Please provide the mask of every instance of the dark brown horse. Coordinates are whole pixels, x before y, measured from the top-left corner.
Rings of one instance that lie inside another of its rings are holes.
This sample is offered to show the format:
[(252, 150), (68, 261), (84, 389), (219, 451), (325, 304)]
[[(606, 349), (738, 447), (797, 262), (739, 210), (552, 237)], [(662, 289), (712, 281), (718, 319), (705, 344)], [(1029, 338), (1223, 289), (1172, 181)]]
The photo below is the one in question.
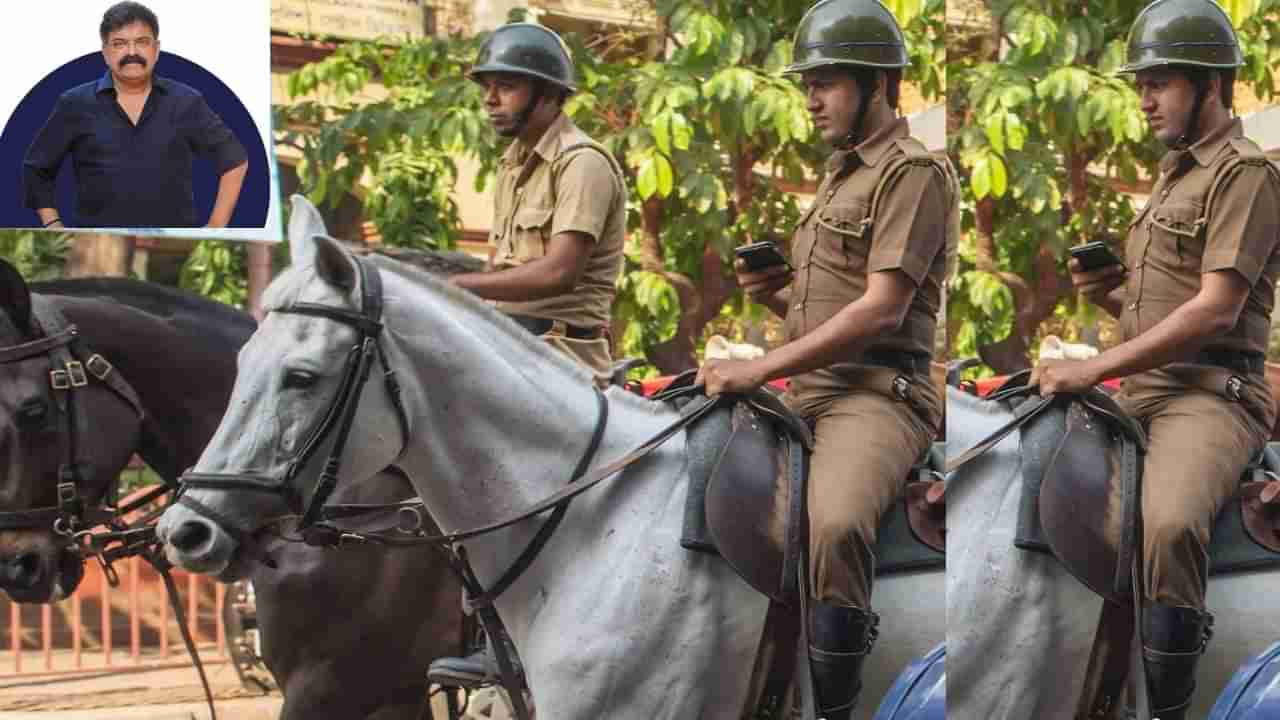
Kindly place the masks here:
[[(0, 349), (0, 513), (57, 505), (58, 469), (67, 463), (66, 428), (71, 407), (83, 417), (73, 451), (80, 472), (79, 493), (90, 507), (113, 495), (116, 478), (135, 452), (168, 481), (195, 462), (223, 415), (236, 374), (236, 354), (255, 329), (253, 318), (226, 306), (161, 286), (123, 279), (86, 279), (27, 284), (13, 267), (0, 260), (0, 348), (13, 348), (45, 336), (37, 320), (55, 312), (75, 327), (86, 351), (102, 355), (134, 391), (148, 418), (144, 422), (130, 403), (93, 375), (82, 388), (52, 389), (50, 358), (45, 353), (13, 360)], [(457, 652), (461, 641), (458, 585), (437, 553), (354, 548), (327, 550), (266, 540), (263, 547), (277, 559), (278, 571), (257, 565), (250, 575), (255, 588), (264, 659), (285, 695), (282, 719), (342, 718), (417, 719), (426, 691), (425, 669), (434, 657)], [(15, 529), (0, 520), (0, 586), (17, 602), (46, 604), (71, 594), (82, 578), (82, 562), (52, 528)], [(388, 471), (373, 489), (347, 495), (343, 502), (392, 502), (412, 495), (408, 480)]]

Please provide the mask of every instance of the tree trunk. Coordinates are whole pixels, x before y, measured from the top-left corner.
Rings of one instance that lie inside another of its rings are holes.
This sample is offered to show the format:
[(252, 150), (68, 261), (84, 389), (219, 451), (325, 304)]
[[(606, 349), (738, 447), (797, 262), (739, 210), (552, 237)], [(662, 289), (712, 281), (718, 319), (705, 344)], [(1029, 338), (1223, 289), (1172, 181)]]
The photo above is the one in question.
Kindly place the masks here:
[(67, 256), (64, 267), (64, 277), (70, 278), (98, 276), (112, 276), (123, 277), (128, 275), (132, 255), (133, 239), (129, 237), (113, 235), (77, 235)]

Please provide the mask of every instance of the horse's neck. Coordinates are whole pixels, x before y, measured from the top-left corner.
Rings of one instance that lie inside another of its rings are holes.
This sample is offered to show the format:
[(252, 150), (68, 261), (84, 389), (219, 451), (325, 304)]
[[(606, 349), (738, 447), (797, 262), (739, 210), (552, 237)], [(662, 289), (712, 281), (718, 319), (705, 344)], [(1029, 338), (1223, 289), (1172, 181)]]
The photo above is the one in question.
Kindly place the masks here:
[(175, 324), (130, 307), (123, 311), (111, 300), (47, 296), (68, 321), (75, 324), (89, 351), (102, 354), (137, 394), (149, 417), (139, 452), (161, 474), (174, 474), (192, 465), (218, 425), (235, 378), (235, 356), (250, 334), (234, 332), (231, 344), (217, 342), (182, 331)]
[[(586, 375), (573, 373), (559, 357), (491, 320), (487, 313), (453, 306), (451, 297), (419, 290), (427, 298), (409, 303), (410, 311), (389, 306), (389, 323), (400, 366), (412, 374), (414, 382), (404, 383), (414, 436), (403, 462), (437, 519), (450, 530), (486, 523), (528, 507), (563, 487), (588, 447), (599, 416), (597, 397)], [(592, 465), (600, 465), (633, 448), (674, 417), (646, 407), (643, 402), (611, 390), (608, 424)], [(388, 278), (388, 294), (404, 291)]]

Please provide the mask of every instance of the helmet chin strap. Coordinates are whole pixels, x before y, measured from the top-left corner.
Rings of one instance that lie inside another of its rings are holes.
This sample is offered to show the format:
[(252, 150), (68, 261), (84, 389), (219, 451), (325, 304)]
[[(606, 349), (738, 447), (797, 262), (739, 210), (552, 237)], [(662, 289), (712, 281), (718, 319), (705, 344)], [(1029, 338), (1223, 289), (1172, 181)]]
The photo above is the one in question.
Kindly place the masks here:
[(854, 148), (858, 142), (858, 135), (865, 118), (873, 91), (859, 81), (859, 107), (849, 134), (836, 144), (837, 149), (845, 150)]
[(1177, 150), (1184, 150), (1190, 147), (1197, 139), (1199, 116), (1207, 91), (1207, 78), (1200, 77), (1192, 81), (1196, 87), (1193, 103), (1184, 132), (1174, 143), (1173, 148)]
[(512, 134), (513, 138), (522, 135), (528, 124), (534, 111), (535, 111), (545, 94), (546, 86), (543, 81), (539, 80), (534, 82), (530, 98), (523, 109), (516, 116)]

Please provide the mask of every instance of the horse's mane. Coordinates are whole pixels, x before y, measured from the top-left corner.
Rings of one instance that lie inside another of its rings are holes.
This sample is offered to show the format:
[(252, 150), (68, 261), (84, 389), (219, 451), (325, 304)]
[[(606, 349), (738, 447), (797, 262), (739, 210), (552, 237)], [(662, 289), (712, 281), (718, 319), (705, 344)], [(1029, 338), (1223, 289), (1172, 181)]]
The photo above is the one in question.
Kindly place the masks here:
[(193, 293), (158, 284), (125, 278), (99, 277), (66, 279), (28, 283), (31, 293), (49, 296), (94, 300), (113, 301), (163, 320), (188, 332), (193, 336), (218, 341), (216, 335), (223, 334), (229, 339), (234, 338), (239, 346), (254, 330), (257, 322), (251, 316), (236, 308)]
[[(552, 364), (567, 374), (586, 384), (594, 383), (593, 374), (583, 366), (534, 336), (514, 321), (475, 294), (443, 281), (437, 274), (389, 257), (376, 255), (361, 256), (361, 260), (408, 283), (411, 287), (443, 297), (454, 312), (471, 314), (480, 322), (486, 322), (505, 332), (508, 337), (540, 362)], [(264, 293), (263, 306), (267, 309), (283, 307), (299, 300), (302, 292), (316, 275), (313, 267), (298, 269), (290, 267)], [(653, 414), (662, 413), (664, 406), (629, 392), (609, 392), (610, 397), (639, 410)], [(387, 306), (413, 307), (413, 302), (388, 295), (385, 299)]]
[(585, 383), (593, 382), (593, 375), (579, 364), (540, 340), (505, 315), (473, 293), (443, 281), (430, 273), (390, 258), (376, 256), (366, 259), (377, 268), (393, 274), (405, 280), (415, 287), (434, 294), (443, 296), (446, 302), (463, 312), (476, 316), (478, 321), (487, 322), (504, 331), (508, 337), (534, 356), (541, 362), (552, 363), (560, 369)]

